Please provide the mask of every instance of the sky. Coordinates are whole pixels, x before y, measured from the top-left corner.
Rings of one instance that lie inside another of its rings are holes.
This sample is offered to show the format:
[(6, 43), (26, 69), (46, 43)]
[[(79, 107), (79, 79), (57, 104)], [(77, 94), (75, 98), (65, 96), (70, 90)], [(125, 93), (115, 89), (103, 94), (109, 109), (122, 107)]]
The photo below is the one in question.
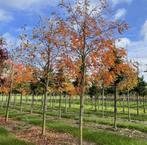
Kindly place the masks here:
[[(144, 75), (146, 82), (147, 80), (147, 73), (143, 73), (144, 70), (147, 70), (147, 65), (146, 67), (147, 61), (147, 0), (109, 0), (111, 6), (113, 11), (114, 19), (123, 20), (124, 20), (128, 23), (129, 27), (128, 31), (123, 34), (124, 35), (118, 36), (120, 41), (116, 43), (118, 44), (116, 45), (124, 47), (127, 49), (128, 53), (128, 58), (130, 59), (139, 61), (140, 65), (140, 72)], [(20, 33), (21, 27), (27, 24), (27, 28), (31, 30), (32, 28), (33, 27), (37, 25), (40, 17), (49, 16), (51, 12), (58, 10), (57, 4), (59, 3), (59, 0), (0, 0), (0, 34), (10, 42), (14, 42), (17, 41), (16, 36)], [(92, 0), (92, 3), (94, 4), (99, 0)]]

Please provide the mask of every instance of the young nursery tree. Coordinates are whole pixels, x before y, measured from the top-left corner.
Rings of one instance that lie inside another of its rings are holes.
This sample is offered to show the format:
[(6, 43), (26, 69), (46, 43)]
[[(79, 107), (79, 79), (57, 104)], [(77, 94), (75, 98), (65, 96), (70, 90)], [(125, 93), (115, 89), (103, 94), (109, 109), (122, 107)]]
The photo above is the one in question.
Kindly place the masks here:
[(43, 110), (42, 114), (43, 116), (42, 131), (42, 135), (45, 135), (46, 129), (45, 131), (46, 125), (46, 105), (49, 88), (49, 86), (53, 80), (53, 75), (54, 67), (56, 62), (56, 58), (57, 58), (59, 53), (59, 49), (57, 33), (58, 21), (54, 15), (50, 17), (52, 18), (46, 19), (41, 21), (39, 26), (34, 29), (33, 32), (32, 40), (28, 42), (28, 50), (27, 48), (28, 54), (28, 62), (32, 67), (36, 68), (37, 72), (37, 77), (38, 79), (42, 84), (44, 88)]
[[(76, 69), (75, 71), (79, 79), (79, 83), (80, 89), (79, 88), (80, 100), (80, 114), (79, 118), (80, 122), (79, 121), (80, 135), (80, 143), (78, 144), (82, 145), (83, 143), (83, 121), (84, 105), (85, 83), (85, 79), (86, 75), (88, 75), (91, 69), (91, 67), (94, 67), (97, 63), (99, 59), (98, 59), (101, 54), (101, 50), (105, 49), (104, 48), (103, 41), (112, 37), (112, 36), (116, 31), (114, 30), (118, 30), (121, 33), (123, 30), (127, 28), (127, 27), (126, 23), (120, 23), (117, 21), (113, 21), (110, 16), (107, 12), (108, 5), (105, 0), (98, 1), (98, 5), (97, 5), (93, 7), (90, 0), (77, 0), (73, 3), (71, 3), (62, 1), (61, 7), (65, 8), (67, 16), (62, 19), (60, 23), (60, 28), (61, 26), (60, 32), (63, 38), (59, 40), (63, 41), (63, 45), (66, 45), (66, 51), (65, 53), (68, 57), (68, 62), (73, 65), (76, 66), (71, 69)], [(67, 43), (68, 41), (68, 44), (65, 43), (65, 39)], [(108, 15), (107, 17), (105, 16)]]
[(118, 86), (119, 90), (125, 90), (123, 91), (127, 90), (127, 98), (128, 112), (128, 118), (129, 122), (131, 120), (130, 113), (130, 91), (134, 89), (134, 87), (135, 89), (138, 83), (138, 76), (136, 68), (135, 68), (131, 62), (126, 63), (129, 65), (126, 67), (126, 75), (124, 77), (123, 81), (120, 82)]

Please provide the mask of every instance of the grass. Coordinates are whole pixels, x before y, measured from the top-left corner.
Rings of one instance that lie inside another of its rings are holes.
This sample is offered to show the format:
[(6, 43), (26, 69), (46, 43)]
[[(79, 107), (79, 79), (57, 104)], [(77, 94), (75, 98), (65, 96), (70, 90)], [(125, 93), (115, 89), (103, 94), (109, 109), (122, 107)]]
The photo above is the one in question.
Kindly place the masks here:
[[(84, 139), (91, 142), (94, 142), (99, 145), (147, 145), (146, 141), (139, 139), (134, 139), (111, 132), (109, 132), (105, 130), (98, 130), (87, 127), (89, 128), (84, 128)], [(79, 116), (79, 102), (77, 99), (72, 101), (72, 107), (68, 108), (68, 112), (64, 113), (64, 109), (65, 103), (64, 105), (64, 100), (62, 100), (62, 117), (63, 119), (68, 121), (67, 122), (62, 120), (48, 120), (47, 123), (47, 127), (51, 129), (53, 129), (59, 132), (62, 132), (69, 133), (76, 137), (79, 137), (78, 127), (76, 125), (72, 125), (72, 123), (66, 123), (71, 120), (78, 120)], [(136, 121), (138, 122), (128, 122), (127, 119), (127, 105), (125, 101), (125, 108), (126, 112), (124, 114), (122, 111), (122, 107), (120, 102), (118, 102), (118, 121), (117, 126), (120, 128), (126, 128), (134, 130), (138, 130), (147, 133), (147, 127), (143, 121), (147, 121), (147, 114), (143, 113), (142, 104), (140, 104), (141, 109), (140, 110), (140, 115), (136, 115), (136, 102), (131, 102), (130, 104), (131, 108), (130, 111), (131, 115), (131, 119)], [(108, 125), (112, 126), (113, 124), (113, 102), (108, 100), (107, 104), (107, 108), (104, 112), (105, 116), (103, 119), (102, 114), (102, 107), (100, 102), (99, 110), (95, 111), (94, 110), (93, 103), (90, 99), (86, 101), (85, 106), (85, 111), (84, 120), (85, 124), (87, 123), (95, 125), (98, 124)], [(41, 109), (41, 102), (35, 102), (34, 107), (34, 111), (32, 111), (38, 115), (30, 115), (25, 113), (21, 113), (17, 111), (20, 109), (19, 102), (19, 98), (15, 107), (17, 109), (10, 109), (10, 117), (29, 123), (34, 125), (41, 126), (42, 122)], [(56, 99), (53, 104), (48, 103), (48, 109), (47, 114), (48, 116), (52, 116), (53, 118), (57, 117), (59, 113), (58, 110), (58, 100)], [(29, 111), (30, 109), (30, 105), (23, 104), (23, 108), (24, 112)], [(5, 112), (3, 108), (0, 112), (1, 115), (4, 115)], [(29, 104), (31, 100), (31, 96), (29, 102)], [(13, 108), (13, 104), (12, 102), (12, 106)]]
[[(119, 135), (115, 133), (100, 130), (96, 130), (96, 131), (89, 128), (84, 128), (84, 135), (83, 133), (84, 140), (91, 142), (95, 142), (98, 145), (147, 145), (147, 142), (143, 140), (139, 139), (135, 139)], [(52, 129), (58, 132), (70, 133), (71, 134), (75, 137), (79, 137), (79, 134), (78, 127), (68, 124), (65, 122), (61, 120), (48, 120), (47, 123), (47, 128)], [(36, 116), (30, 115), (25, 115), (22, 113), (17, 114), (17, 113), (18, 112), (15, 111), (11, 112), (11, 117), (12, 117), (19, 120), (24, 121), (31, 124), (39, 126), (41, 126), (42, 122), (40, 115)]]
[[(105, 125), (108, 125), (113, 126), (113, 118), (105, 116), (103, 119), (100, 115), (96, 115), (91, 113), (90, 115), (86, 114), (85, 113), (84, 122), (93, 123)], [(117, 126), (121, 128), (125, 128), (138, 130), (144, 132), (146, 132), (147, 134), (147, 126), (144, 124), (140, 122), (136, 123), (138, 122), (133, 123), (135, 122), (130, 122), (126, 120), (124, 121), (125, 120), (120, 120), (120, 118), (118, 118)], [(78, 114), (73, 114), (73, 115), (69, 113), (70, 114), (66, 113), (68, 114), (64, 114), (63, 113), (62, 118), (69, 119), (71, 119), (78, 120), (78, 116), (79, 118)], [(58, 116), (58, 112), (51, 111), (53, 112), (48, 112), (47, 115), (50, 116)], [(34, 112), (41, 115), (41, 112), (40, 111), (36, 111), (36, 109)], [(19, 117), (18, 113), (17, 113), (14, 115), (12, 113), (12, 116), (17, 116)], [(11, 117), (11, 112), (10, 115)]]
[[(113, 112), (109, 111), (105, 112), (105, 116), (106, 117), (102, 118), (102, 112), (100, 111), (94, 112), (90, 110), (86, 112), (85, 113), (84, 118), (84, 122), (93, 123), (95, 123), (100, 124), (113, 126)], [(117, 126), (121, 128), (125, 128), (138, 130), (143, 132), (147, 132), (147, 126), (142, 122), (130, 122), (123, 119), (127, 119), (128, 118), (124, 117), (128, 115), (124, 113), (118, 113), (118, 119)], [(62, 118), (69, 119), (71, 119), (78, 120), (79, 114), (78, 116), (78, 111), (72, 110), (73, 111), (72, 113), (69, 109), (69, 112), (65, 113), (62, 114)], [(47, 115), (50, 116), (54, 116), (52, 117), (58, 116), (58, 111), (56, 109), (58, 109), (59, 108), (55, 108), (55, 110), (52, 110), (51, 112), (49, 107), (48, 110)], [(35, 105), (34, 109), (34, 113), (40, 114), (42, 113), (40, 109), (39, 111), (39, 106), (37, 105)], [(25, 106), (25, 104), (23, 110), (26, 111), (28, 111), (28, 106)], [(138, 116), (134, 116), (134, 120), (136, 120), (136, 117), (138, 117), (137, 119), (142, 117), (142, 115)], [(19, 113), (14, 114), (19, 117), (18, 114)], [(17, 109), (19, 109), (19, 106), (17, 106)], [(62, 110), (64, 109), (63, 107)], [(11, 117), (11, 112), (10, 115)], [(13, 114), (12, 115), (13, 117)], [(133, 116), (132, 117), (133, 119)], [(146, 117), (145, 118), (146, 120)]]
[(0, 145), (34, 145), (30, 143), (27, 143), (23, 141), (16, 139), (14, 135), (10, 133), (5, 129), (1, 127), (0, 128)]

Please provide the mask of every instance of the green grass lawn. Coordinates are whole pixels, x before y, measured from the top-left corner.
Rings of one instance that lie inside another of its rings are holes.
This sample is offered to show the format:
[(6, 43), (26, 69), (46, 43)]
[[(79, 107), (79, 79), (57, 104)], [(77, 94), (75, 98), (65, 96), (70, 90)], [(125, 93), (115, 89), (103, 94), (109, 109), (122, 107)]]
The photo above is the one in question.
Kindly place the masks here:
[[(139, 139), (130, 138), (125, 136), (122, 136), (116, 133), (108, 132), (106, 130), (102, 131), (103, 130), (95, 130), (88, 128), (84, 128), (84, 136), (83, 134), (84, 140), (91, 142), (95, 142), (98, 145), (147, 145), (147, 143), (145, 140)], [(61, 120), (48, 120), (47, 123), (47, 128), (52, 129), (58, 132), (70, 133), (71, 134), (76, 137), (79, 137), (78, 127), (67, 123)], [(42, 122), (41, 117), (40, 115), (31, 115), (23, 113), (19, 113), (15, 111), (11, 111), (13, 112), (10, 112), (10, 117), (14, 118), (18, 120), (24, 121), (31, 124), (39, 126), (41, 126)], [(2, 115), (2, 112), (1, 113)]]
[(30, 143), (27, 143), (23, 141), (16, 139), (14, 135), (10, 133), (5, 129), (1, 127), (0, 128), (0, 145), (34, 145)]
[[(146, 141), (139, 139), (130, 138), (126, 136), (122, 136), (114, 132), (109, 132), (106, 130), (98, 130), (88, 127), (85, 125), (84, 132), (84, 139), (91, 142), (94, 142), (99, 145), (147, 145)], [(63, 132), (72, 134), (73, 136), (78, 137), (79, 135), (78, 129), (78, 125), (72, 125), (72, 123), (66, 123), (73, 120), (78, 120), (79, 116), (79, 101), (77, 100), (72, 100), (72, 107), (68, 108), (68, 112), (67, 113), (63, 112), (65, 111), (65, 101), (63, 98), (62, 103), (62, 116), (63, 120), (56, 120), (58, 119), (50, 120), (48, 119), (47, 123), (47, 127), (51, 129), (53, 129), (59, 132)], [(131, 122), (127, 121), (127, 102), (125, 102), (125, 111), (123, 114), (122, 109), (122, 105), (119, 101), (118, 104), (118, 112), (117, 114), (118, 120), (117, 124), (119, 128), (126, 128), (134, 130), (138, 130), (147, 133), (147, 127), (146, 123), (143, 122), (147, 120), (147, 114), (143, 112), (143, 108), (142, 104), (138, 104), (140, 105), (140, 114), (136, 116), (136, 105), (135, 101), (130, 103), (131, 108), (130, 111), (131, 115), (131, 119), (136, 121), (138, 122)], [(99, 124), (100, 125), (108, 125), (113, 126), (113, 101), (108, 101), (106, 110), (104, 110), (104, 117), (102, 117), (102, 102), (99, 102), (99, 109), (96, 111), (94, 111), (94, 105), (93, 103), (90, 99), (85, 101), (85, 109), (84, 120), (85, 124), (87, 123), (89, 123), (95, 125)], [(41, 126), (42, 122), (41, 117), (42, 119), (41, 113), (42, 115), (41, 106), (41, 102), (37, 101), (35, 101), (33, 112), (39, 115), (30, 115), (25, 113), (30, 111), (31, 97), (29, 96), (30, 101), (26, 105), (25, 102), (25, 98), (23, 101), (23, 109), (24, 113), (19, 112), (20, 108), (19, 101), (20, 103), (19, 97), (18, 95), (17, 99), (18, 97), (15, 107), (13, 105), (13, 100), (12, 100), (10, 112), (10, 117), (14, 118), (18, 120), (24, 121), (31, 124)], [(55, 118), (58, 118), (59, 112), (58, 110), (59, 108), (58, 100), (56, 99), (51, 101), (54, 101), (52, 102), (48, 102), (48, 105), (47, 116)], [(1, 109), (0, 114), (4, 116), (5, 110), (5, 109)]]

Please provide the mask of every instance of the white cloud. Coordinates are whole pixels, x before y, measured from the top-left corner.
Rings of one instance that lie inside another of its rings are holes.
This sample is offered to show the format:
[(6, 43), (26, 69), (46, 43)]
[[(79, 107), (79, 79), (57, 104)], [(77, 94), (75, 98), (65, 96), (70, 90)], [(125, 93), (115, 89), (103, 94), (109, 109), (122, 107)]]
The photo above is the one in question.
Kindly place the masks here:
[(121, 3), (126, 3), (130, 4), (133, 0), (111, 0), (114, 6)]
[[(25, 13), (29, 14), (34, 15), (34, 13), (37, 13), (39, 15), (43, 15), (42, 10), (46, 7), (51, 6), (55, 6), (61, 1), (59, 0), (0, 0), (0, 22), (8, 22), (14, 19), (12, 14), (10, 13), (12, 12), (19, 11), (17, 10), (25, 11)], [(10, 11), (7, 11), (8, 10)]]
[(142, 27), (141, 31), (141, 35), (144, 37), (144, 41), (147, 41), (147, 20), (146, 20)]
[(142, 33), (140, 34), (144, 37), (140, 40), (136, 41), (131, 41), (130, 39), (126, 38), (121, 38), (117, 40), (116, 41), (116, 46), (118, 47), (122, 47), (127, 49), (129, 53), (129, 57), (132, 58), (142, 59), (147, 58), (147, 52), (146, 54), (147, 50), (147, 20), (146, 20), (143, 25), (140, 32)]
[(142, 33), (140, 34), (144, 37), (143, 38), (142, 40), (135, 41), (131, 41), (130, 45), (128, 47), (130, 51), (132, 57), (141, 58), (145, 58), (146, 57), (147, 59), (147, 52), (146, 54), (147, 50), (147, 20), (146, 20), (143, 25), (140, 32)]
[(17, 38), (8, 32), (7, 32), (2, 35), (6, 42), (6, 47), (8, 50), (8, 51), (13, 49), (17, 44), (18, 46), (18, 42), (19, 43)]
[(127, 38), (123, 38), (117, 39), (115, 45), (118, 47), (126, 48), (128, 52), (128, 58), (131, 60), (138, 61), (140, 65), (139, 67), (140, 69), (140, 76), (143, 75), (145, 80), (147, 81), (147, 73), (143, 71), (146, 71), (147, 69), (147, 64), (146, 66), (147, 62), (147, 20), (146, 20), (143, 25), (141, 29), (140, 34), (144, 37), (140, 40), (136, 41), (131, 41), (131, 40)]
[(3, 7), (8, 7), (10, 8), (23, 10), (37, 8), (35, 7), (40, 8), (43, 6), (46, 6), (51, 5), (49, 6), (54, 6), (58, 4), (59, 0), (4, 0), (0, 1), (0, 6)]
[(146, 63), (147, 65), (147, 20), (146, 20), (143, 25), (140, 32), (143, 37), (141, 40), (136, 41), (132, 41), (127, 38), (122, 38), (116, 41), (116, 45), (119, 47), (123, 47), (127, 49), (128, 53), (128, 58), (131, 59), (132, 59), (139, 62), (140, 64), (140, 74), (141, 76), (142, 74), (147, 82), (147, 73), (144, 73), (144, 72), (147, 68)]
[(7, 32), (3, 34), (3, 36), (7, 43), (13, 43), (14, 42), (16, 38), (8, 32)]
[(124, 18), (127, 12), (126, 9), (122, 8), (123, 9), (118, 9), (114, 17), (116, 20), (121, 19), (119, 18)]
[(20, 45), (21, 42), (20, 39), (19, 39), (15, 36), (8, 32), (5, 33), (1, 36), (5, 39), (6, 43), (6, 47), (8, 50), (9, 51)]
[(12, 14), (2, 9), (0, 9), (0, 22), (8, 22), (12, 20), (13, 20), (13, 16), (11, 15)]
[(131, 41), (127, 38), (119, 38), (121, 39), (117, 39), (115, 43), (116, 47), (122, 48), (126, 48), (130, 45)]

